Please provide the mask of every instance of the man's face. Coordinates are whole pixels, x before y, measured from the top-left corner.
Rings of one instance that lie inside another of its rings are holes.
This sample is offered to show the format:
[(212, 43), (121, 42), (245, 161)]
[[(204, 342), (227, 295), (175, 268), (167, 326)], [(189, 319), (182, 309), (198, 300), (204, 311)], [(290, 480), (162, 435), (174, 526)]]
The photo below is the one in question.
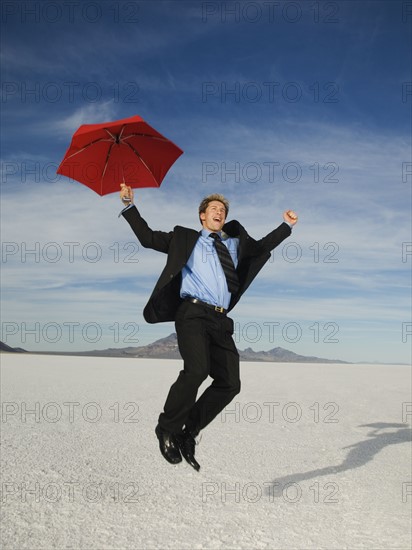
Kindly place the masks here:
[(204, 229), (206, 229), (213, 232), (217, 232), (221, 230), (225, 222), (226, 216), (226, 212), (224, 204), (219, 201), (215, 200), (209, 203), (207, 207), (205, 212), (200, 214), (200, 218)]

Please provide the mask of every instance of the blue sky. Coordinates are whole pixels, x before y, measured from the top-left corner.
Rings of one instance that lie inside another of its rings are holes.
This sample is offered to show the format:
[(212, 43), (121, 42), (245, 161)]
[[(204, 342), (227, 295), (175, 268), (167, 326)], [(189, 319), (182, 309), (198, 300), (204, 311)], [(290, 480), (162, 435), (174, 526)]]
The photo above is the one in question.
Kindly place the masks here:
[(101, 198), (87, 188), (54, 173), (79, 125), (138, 115), (185, 150), (159, 188), (137, 191), (137, 205), (152, 228), (168, 230), (177, 224), (198, 227), (197, 206), (203, 196), (216, 191), (227, 195), (231, 205), (229, 219), (239, 219), (253, 237), (259, 238), (281, 223), (283, 211), (292, 207), (300, 217), (291, 237), (273, 252), (273, 256), (233, 312), (238, 348), (269, 349), (280, 346), (303, 354), (354, 361), (409, 362), (412, 337), (411, 315), (411, 107), (412, 103), (411, 46), (412, 6), (407, 2), (200, 2), (163, 0), (135, 2), (4, 2), (2, 8), (2, 341), (36, 351), (80, 350), (145, 344), (174, 332), (173, 323), (147, 325), (141, 313), (166, 259), (161, 254), (140, 248), (126, 222), (117, 216), (121, 208), (117, 194)]

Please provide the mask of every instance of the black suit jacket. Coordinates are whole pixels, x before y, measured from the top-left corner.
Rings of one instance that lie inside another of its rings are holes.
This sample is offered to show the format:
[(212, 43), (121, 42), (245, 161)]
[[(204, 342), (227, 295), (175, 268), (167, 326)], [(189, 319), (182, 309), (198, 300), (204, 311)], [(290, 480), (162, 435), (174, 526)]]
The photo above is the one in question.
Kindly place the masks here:
[[(177, 225), (171, 232), (156, 231), (152, 230), (141, 216), (136, 207), (133, 206), (122, 213), (128, 222), (143, 247), (150, 248), (167, 254), (167, 263), (157, 282), (143, 313), (145, 320), (150, 323), (173, 321), (178, 307), (182, 301), (180, 297), (181, 277), (181, 271), (186, 264), (200, 235), (199, 231)], [(263, 238), (257, 241), (248, 235), (246, 231), (238, 221), (234, 220), (224, 224), (223, 230), (229, 237), (239, 237), (238, 263), (237, 270), (240, 284), (238, 292), (232, 295), (229, 311), (233, 308), (261, 269), (270, 257), (270, 252), (292, 233), (288, 224), (284, 223)]]

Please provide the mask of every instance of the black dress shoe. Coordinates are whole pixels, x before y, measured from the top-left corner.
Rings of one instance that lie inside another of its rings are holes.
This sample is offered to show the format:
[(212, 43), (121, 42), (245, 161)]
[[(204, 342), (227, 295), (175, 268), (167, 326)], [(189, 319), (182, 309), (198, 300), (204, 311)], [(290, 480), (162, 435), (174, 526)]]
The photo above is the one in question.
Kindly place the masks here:
[(181, 434), (176, 434), (176, 440), (182, 455), (185, 459), (196, 471), (200, 471), (200, 466), (195, 458), (195, 447), (196, 443), (194, 438), (192, 434), (186, 429), (184, 429)]
[(160, 450), (163, 456), (168, 462), (172, 464), (176, 464), (182, 461), (181, 453), (180, 453), (178, 444), (177, 443), (174, 434), (165, 431), (157, 424), (155, 431), (157, 438), (158, 436)]

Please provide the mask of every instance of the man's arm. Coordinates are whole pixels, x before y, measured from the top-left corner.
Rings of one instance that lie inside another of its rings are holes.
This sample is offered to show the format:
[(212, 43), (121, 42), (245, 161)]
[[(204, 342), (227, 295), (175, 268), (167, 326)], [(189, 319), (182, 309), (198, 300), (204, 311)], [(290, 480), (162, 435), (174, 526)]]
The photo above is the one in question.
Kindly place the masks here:
[(168, 232), (152, 230), (141, 216), (137, 209), (133, 203), (133, 190), (123, 184), (120, 194), (123, 204), (130, 203), (130, 207), (122, 211), (123, 217), (127, 220), (136, 236), (143, 247), (153, 249), (161, 252), (168, 253), (170, 242), (174, 232)]
[(292, 227), (298, 222), (298, 218), (295, 212), (289, 210), (283, 213), (284, 223), (260, 240), (258, 242), (263, 248), (265, 250), (269, 252), (273, 250), (276, 247), (286, 238), (291, 234)]

